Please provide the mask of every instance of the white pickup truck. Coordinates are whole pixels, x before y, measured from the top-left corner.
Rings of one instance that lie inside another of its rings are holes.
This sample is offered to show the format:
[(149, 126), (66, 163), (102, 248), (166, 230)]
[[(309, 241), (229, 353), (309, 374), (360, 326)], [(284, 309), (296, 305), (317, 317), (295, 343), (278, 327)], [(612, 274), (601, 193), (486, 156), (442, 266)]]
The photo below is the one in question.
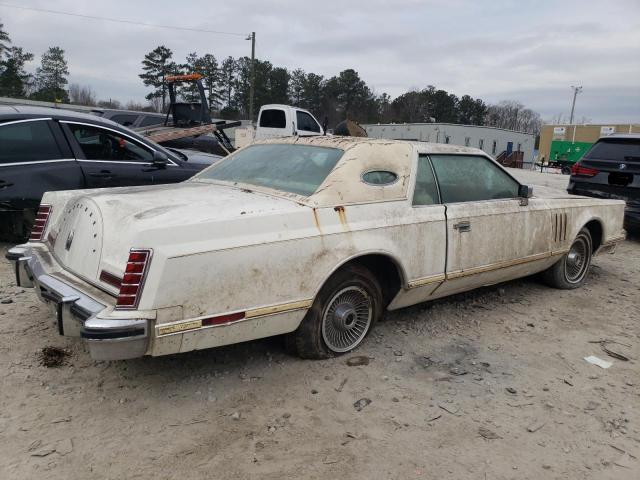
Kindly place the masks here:
[(253, 127), (239, 128), (235, 130), (235, 148), (241, 148), (257, 140), (262, 140), (270, 138), (294, 136), (315, 136), (324, 135), (324, 130), (318, 121), (309, 111), (299, 108), (291, 106), (279, 104), (269, 104), (261, 107), (258, 118), (257, 127)]

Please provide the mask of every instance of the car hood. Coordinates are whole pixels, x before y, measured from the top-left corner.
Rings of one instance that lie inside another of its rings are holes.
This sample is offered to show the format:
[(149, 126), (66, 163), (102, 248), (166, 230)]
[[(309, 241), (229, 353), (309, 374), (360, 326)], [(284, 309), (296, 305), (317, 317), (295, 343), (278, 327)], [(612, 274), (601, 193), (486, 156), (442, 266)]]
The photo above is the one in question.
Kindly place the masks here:
[[(272, 238), (287, 229), (287, 221), (295, 214), (308, 213), (309, 208), (288, 199), (217, 184), (193, 182), (178, 184), (79, 191), (77, 196), (71, 196), (51, 228), (50, 245), (58, 261), (68, 270), (95, 283), (100, 283), (100, 272), (104, 270), (115, 275), (122, 275), (131, 248), (146, 248), (162, 250), (164, 256), (169, 257), (225, 248), (235, 248)], [(109, 285), (101, 285), (110, 291)]]

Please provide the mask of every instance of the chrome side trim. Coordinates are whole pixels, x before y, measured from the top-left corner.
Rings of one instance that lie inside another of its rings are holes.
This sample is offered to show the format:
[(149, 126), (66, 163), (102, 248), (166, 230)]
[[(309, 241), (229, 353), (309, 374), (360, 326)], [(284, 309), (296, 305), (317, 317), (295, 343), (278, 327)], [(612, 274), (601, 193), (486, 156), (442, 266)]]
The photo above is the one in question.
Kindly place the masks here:
[(41, 117), (39, 118), (33, 118), (16, 120), (0, 123), (0, 127), (7, 125), (22, 123), (40, 121), (47, 121), (52, 120), (52, 117)]
[(408, 288), (411, 289), (430, 284), (444, 281), (446, 278), (445, 274), (436, 274), (438, 275), (433, 275), (412, 280), (408, 282)]
[(72, 162), (77, 161), (73, 158), (67, 159), (61, 159), (45, 160), (41, 160), (25, 162), (16, 162), (4, 163), (0, 164), (0, 169), (1, 167), (16, 166), (24, 165), (43, 164), (49, 163)]
[[(149, 162), (122, 161), (112, 160), (95, 160), (79, 159), (76, 161), (83, 163), (104, 163), (115, 164), (146, 165), (153, 165), (153, 163)], [(167, 166), (173, 167), (178, 166), (173, 162)]]
[(160, 325), (156, 325), (156, 337), (163, 337), (183, 333), (189, 331), (194, 331), (227, 326), (253, 319), (268, 316), (300, 310), (305, 310), (311, 307), (314, 299), (308, 299), (246, 310), (244, 318), (219, 324), (211, 325), (203, 325), (203, 320), (214, 317), (237, 313), (238, 311), (232, 312), (220, 313), (177, 321)]
[(409, 289), (431, 284), (482, 273), (536, 261), (547, 258), (564, 254), (568, 252), (568, 248), (563, 250), (551, 251), (533, 255), (513, 260), (503, 261), (472, 268), (465, 270), (458, 270), (441, 274), (433, 275), (412, 280), (407, 283)]
[(447, 280), (464, 277), (477, 274), (484, 273), (509, 267), (528, 263), (559, 255), (565, 254), (568, 250), (563, 250), (552, 252), (546, 252), (512, 260), (498, 262), (468, 269), (466, 270), (459, 270), (446, 273)]

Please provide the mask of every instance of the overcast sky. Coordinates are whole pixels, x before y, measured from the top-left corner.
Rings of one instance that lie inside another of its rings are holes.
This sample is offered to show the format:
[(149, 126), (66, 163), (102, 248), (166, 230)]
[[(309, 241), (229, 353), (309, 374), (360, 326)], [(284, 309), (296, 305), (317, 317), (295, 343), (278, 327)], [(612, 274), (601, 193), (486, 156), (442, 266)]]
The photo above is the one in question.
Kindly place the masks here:
[(577, 101), (575, 118), (586, 118), (593, 123), (640, 122), (640, 0), (572, 0), (556, 1), (494, 0), (340, 0), (309, 1), (299, 0), (185, 0), (168, 2), (155, 0), (55, 0), (0, 0), (0, 19), (16, 45), (36, 54), (37, 59), (50, 46), (58, 45), (66, 51), (70, 73), (70, 82), (91, 85), (100, 98), (141, 101), (147, 92), (138, 76), (143, 55), (162, 43), (173, 50), (175, 59), (182, 62), (188, 52), (211, 53), (218, 57), (250, 55), (250, 43), (240, 36), (178, 31), (14, 9), (2, 3), (153, 23), (241, 33), (256, 31), (258, 58), (292, 69), (299, 68), (329, 77), (346, 68), (354, 68), (376, 93), (386, 92), (394, 97), (410, 89), (433, 85), (459, 95), (469, 94), (489, 102), (514, 99), (539, 112), (545, 120), (569, 114), (573, 84), (585, 87)]

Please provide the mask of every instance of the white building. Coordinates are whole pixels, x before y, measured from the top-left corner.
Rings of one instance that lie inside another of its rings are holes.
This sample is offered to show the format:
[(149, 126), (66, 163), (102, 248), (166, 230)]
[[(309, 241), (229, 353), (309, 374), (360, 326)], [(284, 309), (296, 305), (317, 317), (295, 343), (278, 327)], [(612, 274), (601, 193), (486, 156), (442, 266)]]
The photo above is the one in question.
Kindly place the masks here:
[(523, 151), (525, 168), (533, 162), (535, 142), (535, 136), (531, 134), (492, 127), (443, 123), (407, 123), (405, 124), (371, 124), (363, 125), (369, 137), (379, 138), (413, 140), (437, 143), (445, 143), (478, 148), (495, 158), (503, 152), (510, 153), (516, 151)]

